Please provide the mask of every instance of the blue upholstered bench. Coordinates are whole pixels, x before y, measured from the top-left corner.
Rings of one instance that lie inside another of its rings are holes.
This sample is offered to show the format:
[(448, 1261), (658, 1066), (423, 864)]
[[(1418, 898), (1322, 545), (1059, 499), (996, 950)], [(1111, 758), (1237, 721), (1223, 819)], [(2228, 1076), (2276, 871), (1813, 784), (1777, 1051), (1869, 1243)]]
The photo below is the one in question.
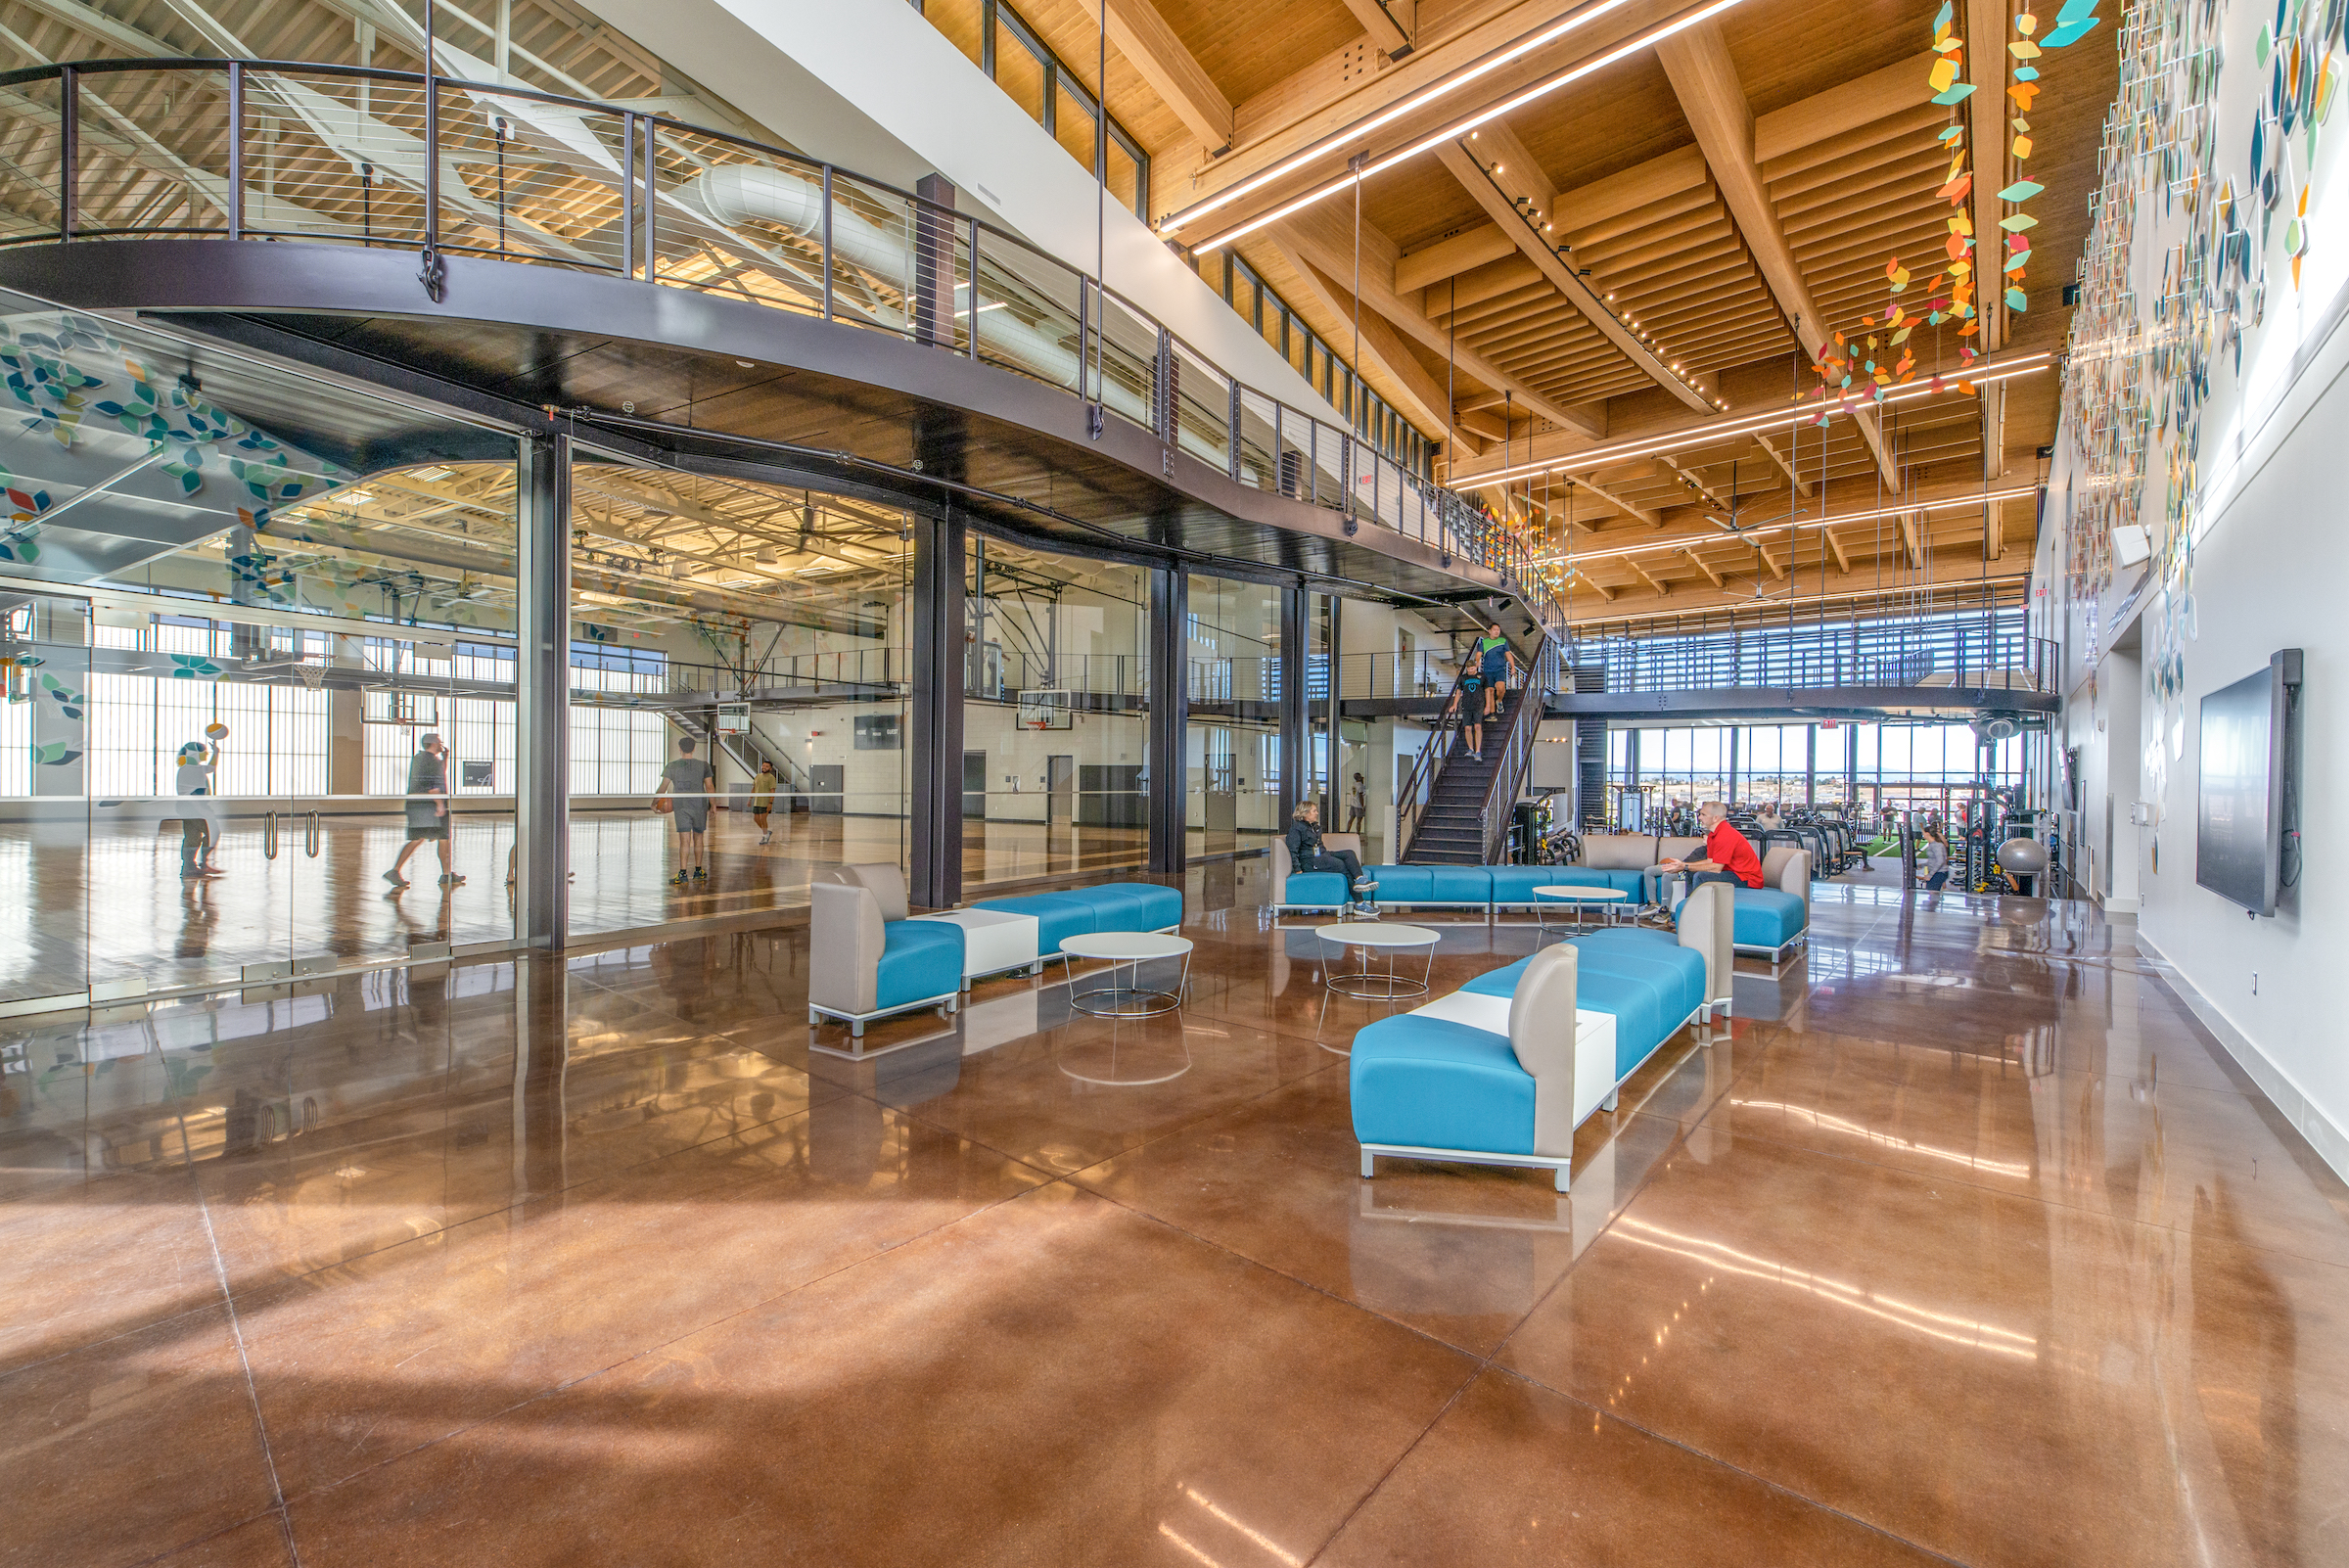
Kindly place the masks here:
[(1136, 933), (1174, 930), (1182, 920), (1182, 894), (1177, 890), (1145, 883), (1120, 882), (1091, 887), (978, 900), (972, 907), (1034, 916), (1038, 922), (1038, 957), (1061, 953), (1061, 942), (1068, 937), (1117, 932)]
[(1734, 888), (1733, 950), (1770, 957), (1774, 977), (1788, 950), (1807, 942), (1813, 856), (1807, 851), (1773, 847), (1763, 859), (1765, 884), (1761, 889)]
[(1536, 898), (1534, 888), (1554, 886), (1613, 889), (1625, 893), (1627, 903), (1638, 904), (1642, 896), (1641, 877), (1638, 871), (1608, 870), (1579, 866), (1506, 866), (1488, 867), (1492, 888), (1491, 903), (1494, 910), (1534, 908), (1555, 902)]
[(1684, 1025), (1727, 1004), (1728, 889), (1707, 884), (1690, 899), (1679, 934), (1608, 930), (1562, 943), (1472, 981), (1460, 991), (1406, 1014), (1377, 1021), (1356, 1034), (1350, 1067), (1353, 1117), (1366, 1178), (1377, 1155), (1551, 1169), (1558, 1191), (1568, 1190), (1573, 1130), (1597, 1108), (1613, 1109), (1620, 1084)]
[(1489, 910), (1494, 894), (1490, 867), (1434, 864), (1430, 865), (1366, 865), (1363, 873), (1378, 884), (1373, 898), (1381, 907), (1445, 907)]
[(1282, 913), (1337, 913), (1352, 901), (1344, 875), (1333, 872), (1296, 872), (1285, 839), (1275, 838), (1270, 845), (1271, 884), (1269, 900), (1277, 916)]
[(849, 1022), (853, 1044), (847, 1054), (861, 1055), (865, 1024), (873, 1019), (932, 1006), (950, 1017), (959, 1005), (966, 937), (959, 925), (908, 918), (902, 873), (892, 863), (842, 865), (819, 876), (810, 885), (809, 1022), (812, 1028), (826, 1015)]

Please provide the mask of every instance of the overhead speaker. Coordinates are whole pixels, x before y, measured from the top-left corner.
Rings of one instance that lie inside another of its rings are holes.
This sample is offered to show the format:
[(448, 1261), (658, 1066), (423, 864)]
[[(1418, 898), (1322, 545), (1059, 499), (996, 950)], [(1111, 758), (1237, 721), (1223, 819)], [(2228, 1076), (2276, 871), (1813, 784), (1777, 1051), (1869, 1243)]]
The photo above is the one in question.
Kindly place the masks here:
[(2022, 724), (2014, 715), (2004, 714), (1978, 715), (1970, 723), (1978, 740), (1986, 744), (2010, 739), (2021, 733)]

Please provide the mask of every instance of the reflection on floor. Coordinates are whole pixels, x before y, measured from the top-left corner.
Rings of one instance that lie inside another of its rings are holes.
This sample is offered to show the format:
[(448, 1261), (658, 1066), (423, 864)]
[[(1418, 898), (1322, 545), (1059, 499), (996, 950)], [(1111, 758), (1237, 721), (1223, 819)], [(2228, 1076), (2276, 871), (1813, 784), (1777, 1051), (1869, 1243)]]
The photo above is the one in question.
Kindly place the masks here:
[[(409, 888), (395, 892), (383, 879), (406, 838), (398, 819), (324, 819), (311, 855), (291, 813), (282, 819), (274, 855), (260, 822), (242, 818), (220, 836), (214, 879), (182, 879), (177, 832), (99, 834), (84, 848), (80, 834), (0, 832), (0, 1000), (78, 993), (85, 986), (143, 977), (152, 991), (240, 977), (247, 965), (324, 956), (360, 960), (403, 955), (416, 943), (470, 944), (510, 940), (513, 908), (505, 881), (512, 819), (463, 815), (452, 843), (452, 863), (464, 884), (443, 890), (432, 845), (408, 862)], [(814, 814), (775, 815), (768, 845), (745, 812), (713, 813), (707, 882), (672, 885), (679, 861), (671, 821), (649, 811), (582, 813), (573, 820), (572, 932), (618, 932), (685, 918), (805, 906), (812, 872), (845, 861), (904, 861), (906, 823), (897, 818)], [(1148, 857), (1146, 830), (985, 822), (966, 825), (965, 872), (972, 885), (1137, 867)]]
[[(1316, 940), (1265, 918), (1261, 860), (1192, 874), (1193, 996), (1181, 1015), (1131, 1025), (1072, 1017), (1060, 982), (989, 981), (951, 1028), (927, 1015), (873, 1027), (898, 1051), (856, 1065), (807, 1051), (805, 931), (743, 932), (539, 964), (475, 963), (0, 1030), (0, 1449), (15, 1486), (5, 1562), (340, 1565), (799, 1562), (833, 1564), (2335, 1563), (2349, 1560), (2349, 1198), (2132, 948), (2131, 929), (2076, 907), (1821, 887), (1808, 960), (1736, 977), (1736, 1021), (1713, 1042), (1677, 1038), (1581, 1133), (1570, 1198), (1538, 1174), (1392, 1163), (1358, 1178), (1341, 1046), (1378, 1004), (1321, 1001)], [(1440, 988), (1529, 950), (1530, 927), (1446, 926)]]

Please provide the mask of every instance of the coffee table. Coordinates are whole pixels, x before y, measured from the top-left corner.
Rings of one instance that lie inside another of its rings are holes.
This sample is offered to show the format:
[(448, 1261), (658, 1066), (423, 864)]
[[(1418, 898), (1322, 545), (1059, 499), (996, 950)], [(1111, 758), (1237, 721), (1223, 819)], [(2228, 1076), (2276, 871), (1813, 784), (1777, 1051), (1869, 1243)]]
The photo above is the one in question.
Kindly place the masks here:
[[(1345, 947), (1383, 948), (1388, 952), (1387, 970), (1381, 972), (1365, 967), (1350, 971), (1324, 970), (1325, 1002), (1328, 992), (1359, 999), (1390, 999), (1428, 993), (1434, 951), (1442, 936), (1432, 929), (1404, 924), (1357, 922), (1328, 924), (1315, 928), (1315, 934), (1321, 941)], [(1395, 958), (1402, 949), (1427, 948), (1427, 967), (1420, 978), (1395, 974)]]
[[(1099, 959), (1111, 962), (1111, 985), (1070, 993), (1069, 1004), (1073, 1010), (1098, 1017), (1129, 1019), (1156, 1016), (1178, 1009), (1187, 991), (1189, 959), (1194, 945), (1189, 939), (1157, 933), (1105, 933), (1068, 937), (1061, 942), (1061, 951), (1070, 957)], [(1137, 982), (1139, 964), (1147, 960), (1182, 957), (1182, 977), (1174, 992), (1116, 984), (1118, 967), (1131, 965)], [(1098, 998), (1107, 998), (1101, 1005), (1085, 1005)]]
[(1541, 907), (1541, 900), (1574, 904), (1577, 915), (1575, 930), (1583, 930), (1583, 910), (1589, 904), (1614, 905), (1628, 897), (1621, 889), (1581, 886), (1540, 886), (1532, 890), (1538, 901), (1536, 906), (1538, 929), (1546, 934), (1549, 930)]

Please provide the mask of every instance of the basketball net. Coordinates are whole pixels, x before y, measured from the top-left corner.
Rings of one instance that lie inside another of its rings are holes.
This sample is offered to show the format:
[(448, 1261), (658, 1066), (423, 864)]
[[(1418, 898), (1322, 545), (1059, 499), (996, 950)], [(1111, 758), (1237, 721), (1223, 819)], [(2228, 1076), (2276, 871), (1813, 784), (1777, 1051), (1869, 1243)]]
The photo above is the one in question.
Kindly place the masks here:
[(295, 667), (302, 683), (308, 690), (317, 691), (322, 687), (327, 670), (323, 664), (315, 665), (303, 663)]

